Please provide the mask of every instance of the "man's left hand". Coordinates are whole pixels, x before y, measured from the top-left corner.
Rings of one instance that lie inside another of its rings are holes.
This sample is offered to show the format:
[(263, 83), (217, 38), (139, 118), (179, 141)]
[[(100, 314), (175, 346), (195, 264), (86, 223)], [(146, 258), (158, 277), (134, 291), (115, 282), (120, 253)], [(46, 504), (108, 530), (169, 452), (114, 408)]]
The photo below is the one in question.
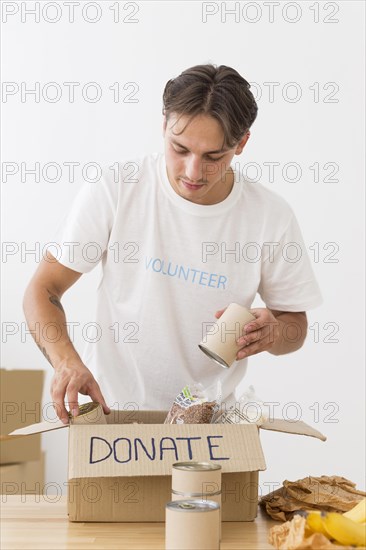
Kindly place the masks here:
[(265, 308), (249, 309), (249, 311), (257, 318), (244, 326), (243, 334), (236, 342), (243, 347), (237, 353), (237, 360), (254, 355), (263, 351), (268, 351), (273, 347), (280, 336), (279, 322), (269, 309)]
[[(237, 341), (237, 344), (241, 346), (241, 348), (238, 352), (236, 358), (238, 360), (254, 355), (263, 351), (269, 351), (274, 345), (280, 337), (280, 332), (279, 323), (276, 318), (268, 308), (258, 308), (248, 310), (257, 318), (244, 325), (243, 334)], [(225, 310), (221, 310), (216, 313), (216, 318), (219, 318)]]
[[(265, 308), (258, 308), (248, 310), (257, 318), (245, 324), (242, 335), (237, 342), (241, 347), (238, 352), (236, 358), (238, 360), (254, 355), (263, 351), (267, 351), (274, 355), (281, 355), (293, 352), (302, 347), (307, 333), (307, 319), (306, 312), (287, 312), (272, 310)], [(226, 308), (216, 312), (215, 317), (220, 318)]]

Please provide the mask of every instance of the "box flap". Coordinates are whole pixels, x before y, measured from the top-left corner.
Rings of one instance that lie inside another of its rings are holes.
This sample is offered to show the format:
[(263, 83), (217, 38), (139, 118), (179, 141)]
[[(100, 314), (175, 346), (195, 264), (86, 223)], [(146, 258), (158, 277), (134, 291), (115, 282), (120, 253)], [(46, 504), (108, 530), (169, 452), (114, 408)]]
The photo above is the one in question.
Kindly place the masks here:
[(46, 432), (62, 428), (65, 428), (69, 426), (69, 424), (64, 424), (61, 420), (57, 420), (53, 422), (45, 421), (27, 426), (23, 428), (16, 429), (7, 435), (1, 435), (0, 438), (2, 440), (9, 440), (30, 435)]
[(305, 435), (317, 438), (323, 441), (326, 441), (326, 438), (323, 434), (307, 424), (301, 421), (290, 421), (282, 419), (271, 419), (273, 420), (268, 420), (262, 424), (261, 424), (260, 428), (262, 429), (287, 433), (301, 435)]
[(172, 464), (181, 461), (209, 461), (222, 465), (222, 472), (235, 472), (264, 470), (266, 466), (256, 425), (248, 425), (192, 424), (188, 425), (164, 424), (125, 424), (123, 425), (91, 426), (70, 425), (69, 440), (69, 479), (89, 477), (153, 476), (170, 475)]
[[(167, 415), (167, 411), (127, 410), (112, 410), (110, 414), (104, 416), (108, 424), (140, 424), (163, 423)], [(29, 425), (25, 427), (14, 430), (8, 434), (1, 435), (0, 440), (10, 440), (25, 436), (47, 432), (62, 428), (69, 427), (69, 424), (65, 424), (60, 420), (56, 419), (52, 421), (44, 421)], [(98, 418), (94, 418), (91, 408), (92, 402), (80, 405), (80, 413), (84, 413), (84, 411), (88, 414), (88, 418), (91, 423), (98, 422)], [(75, 420), (69, 415), (71, 424)]]
[[(89, 423), (94, 424), (101, 424), (105, 425), (107, 422), (101, 406), (97, 403), (90, 402), (79, 405), (79, 415), (73, 417), (68, 411), (69, 421), (70, 424), (76, 424), (84, 425)], [(64, 424), (60, 419), (56, 419), (52, 421), (48, 420), (14, 430), (9, 434), (0, 438), (5, 439), (12, 439), (14, 438), (52, 431), (58, 429), (68, 427), (69, 424)]]

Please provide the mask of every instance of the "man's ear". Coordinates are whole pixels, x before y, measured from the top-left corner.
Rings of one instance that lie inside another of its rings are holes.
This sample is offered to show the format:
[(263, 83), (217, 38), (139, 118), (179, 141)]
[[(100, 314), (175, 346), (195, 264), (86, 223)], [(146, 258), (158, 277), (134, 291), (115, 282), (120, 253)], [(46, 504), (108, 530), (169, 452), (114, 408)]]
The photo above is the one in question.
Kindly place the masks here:
[(163, 115), (163, 121), (162, 134), (164, 138), (165, 136), (165, 134), (167, 126), (167, 122), (166, 115)]
[(241, 153), (245, 146), (250, 136), (250, 132), (249, 129), (240, 141), (237, 146), (235, 153), (237, 155), (241, 154)]

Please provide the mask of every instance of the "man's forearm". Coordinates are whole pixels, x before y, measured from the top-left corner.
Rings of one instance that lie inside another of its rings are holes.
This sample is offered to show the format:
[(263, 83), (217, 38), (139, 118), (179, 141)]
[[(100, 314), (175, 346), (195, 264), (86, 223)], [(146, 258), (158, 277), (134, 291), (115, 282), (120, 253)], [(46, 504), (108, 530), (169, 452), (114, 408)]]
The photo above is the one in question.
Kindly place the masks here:
[(290, 353), (296, 351), (301, 348), (305, 340), (307, 332), (307, 318), (305, 312), (280, 312), (271, 310), (276, 319), (279, 324), (279, 337), (274, 344), (268, 351), (274, 355), (280, 355)]
[(37, 345), (52, 366), (56, 367), (64, 361), (71, 358), (75, 358), (80, 359), (70, 339), (67, 331), (66, 316), (59, 298), (56, 293), (44, 287), (34, 284), (30, 284), (25, 293), (23, 303), (23, 307), (28, 327)]

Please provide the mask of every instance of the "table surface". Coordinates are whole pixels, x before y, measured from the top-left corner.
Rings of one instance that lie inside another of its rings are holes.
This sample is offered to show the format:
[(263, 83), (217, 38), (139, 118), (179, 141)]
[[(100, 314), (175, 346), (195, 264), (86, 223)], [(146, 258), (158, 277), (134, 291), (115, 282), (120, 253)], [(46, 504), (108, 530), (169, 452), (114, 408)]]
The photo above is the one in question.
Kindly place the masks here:
[[(165, 523), (69, 523), (67, 513), (66, 496), (49, 495), (5, 496), (1, 497), (1, 550), (59, 550), (64, 549), (87, 550), (95, 549), (102, 550), (163, 550), (165, 546)], [(253, 522), (223, 522), (222, 531), (221, 550), (268, 550), (273, 548), (267, 541), (269, 528), (278, 522), (272, 520), (259, 509), (257, 519)]]

